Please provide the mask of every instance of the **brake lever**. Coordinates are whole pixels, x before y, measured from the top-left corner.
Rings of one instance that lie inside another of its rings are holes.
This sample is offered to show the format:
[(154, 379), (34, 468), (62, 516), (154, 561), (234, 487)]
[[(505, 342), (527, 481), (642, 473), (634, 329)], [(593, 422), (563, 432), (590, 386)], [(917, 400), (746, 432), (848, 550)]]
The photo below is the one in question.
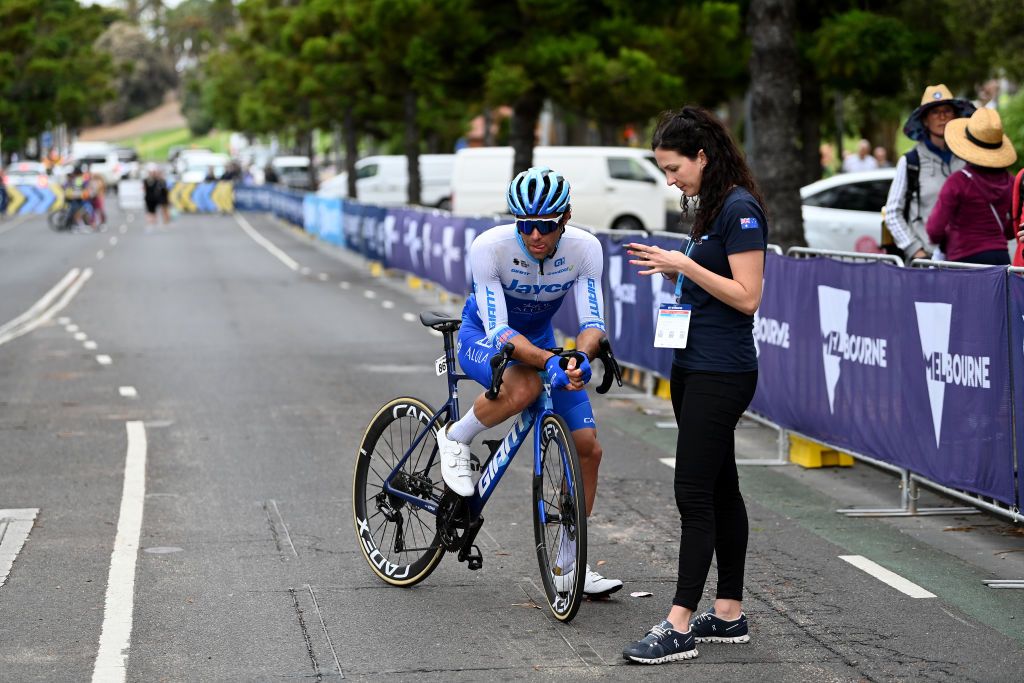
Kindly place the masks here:
[(493, 400), (498, 396), (503, 379), (503, 375), (504, 371), (512, 357), (515, 348), (512, 343), (506, 342), (502, 347), (501, 352), (491, 358), (490, 363), (492, 371), (491, 385), (485, 393), (485, 397), (489, 400)]
[(612, 352), (610, 343), (606, 336), (600, 340), (598, 358), (602, 363), (604, 367), (603, 379), (600, 385), (596, 388), (596, 392), (600, 394), (605, 394), (609, 390), (613, 377), (618, 386), (622, 387), (621, 369)]

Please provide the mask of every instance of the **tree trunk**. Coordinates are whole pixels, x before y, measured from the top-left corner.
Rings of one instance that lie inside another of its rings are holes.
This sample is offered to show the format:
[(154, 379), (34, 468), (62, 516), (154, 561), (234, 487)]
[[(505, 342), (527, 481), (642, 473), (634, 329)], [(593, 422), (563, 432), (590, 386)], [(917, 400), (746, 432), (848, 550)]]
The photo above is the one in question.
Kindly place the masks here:
[(355, 164), (358, 159), (358, 137), (352, 107), (350, 106), (345, 109), (343, 120), (343, 132), (345, 147), (345, 166), (347, 174), (348, 197), (352, 199), (358, 199), (356, 179), (356, 169)]
[(517, 174), (531, 167), (533, 163), (533, 149), (535, 141), (535, 132), (543, 102), (543, 95), (535, 89), (523, 95), (515, 103), (512, 116), (510, 132), (510, 143), (514, 151), (514, 156), (512, 172), (513, 177)]
[(797, 93), (800, 69), (794, 34), (795, 0), (751, 0), (747, 31), (752, 43), (750, 63), (752, 103), (751, 122), (753, 129), (752, 169), (764, 196), (771, 226), (770, 241), (784, 247), (805, 244), (799, 192), (802, 166), (798, 144), (799, 130)]
[(603, 146), (618, 146), (621, 145), (618, 125), (606, 123), (599, 123), (599, 134), (602, 147)]
[(801, 150), (802, 168), (801, 184), (805, 185), (820, 179), (823, 171), (821, 163), (821, 127), (824, 114), (822, 86), (812, 72), (810, 64), (805, 62), (801, 82), (799, 113), (802, 146)]
[(417, 93), (410, 88), (404, 96), (404, 148), (408, 165), (408, 204), (418, 206), (421, 202), (421, 181), (419, 169), (419, 145), (420, 139), (419, 128), (417, 119), (418, 99)]

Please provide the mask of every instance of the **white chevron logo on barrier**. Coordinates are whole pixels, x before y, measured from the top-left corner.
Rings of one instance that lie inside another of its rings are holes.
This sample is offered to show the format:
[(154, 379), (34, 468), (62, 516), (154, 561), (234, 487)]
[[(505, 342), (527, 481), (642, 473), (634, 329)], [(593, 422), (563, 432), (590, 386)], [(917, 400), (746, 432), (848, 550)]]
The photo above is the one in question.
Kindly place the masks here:
[(972, 356), (948, 352), (952, 313), (952, 304), (933, 302), (915, 302), (919, 334), (924, 360), (927, 386), (937, 449), (940, 445), (945, 389), (947, 384), (987, 389), (991, 387), (989, 376), (991, 358), (987, 356)]
[(826, 286), (818, 286), (819, 317), (820, 329), (823, 338), (822, 353), (830, 411), (834, 414), (834, 404), (835, 390), (838, 383), (841, 371), (841, 355), (835, 355), (831, 353), (829, 339), (835, 334), (846, 335), (848, 320), (848, 308), (851, 295), (849, 291)]
[(608, 275), (614, 313), (614, 328), (612, 336), (613, 340), (618, 340), (622, 335), (623, 304), (636, 305), (636, 284), (622, 283), (623, 261), (623, 256), (610, 256), (608, 264)]

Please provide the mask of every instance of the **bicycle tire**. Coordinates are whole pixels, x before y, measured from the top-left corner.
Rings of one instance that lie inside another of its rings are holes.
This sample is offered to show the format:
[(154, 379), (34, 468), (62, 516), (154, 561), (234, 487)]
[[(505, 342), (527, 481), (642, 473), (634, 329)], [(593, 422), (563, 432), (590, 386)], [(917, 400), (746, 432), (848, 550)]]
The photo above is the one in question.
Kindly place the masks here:
[(49, 227), (55, 231), (64, 231), (68, 229), (68, 216), (70, 209), (66, 206), (51, 212), (48, 214), (47, 219)]
[[(434, 413), (433, 409), (423, 401), (410, 397), (400, 397), (390, 401), (379, 409), (367, 427), (357, 453), (353, 482), (353, 520), (360, 549), (369, 566), (382, 581), (395, 586), (412, 586), (427, 578), (437, 566), (445, 553), (440, 541), (434, 515), (384, 491), (383, 480), (393, 469)], [(427, 434), (402, 468), (407, 477), (400, 482), (416, 494), (439, 500), (444, 491), (440, 460), (436, 455), (436, 441), (433, 434)]]
[[(587, 558), (586, 508), (579, 459), (571, 433), (563, 418), (552, 414), (546, 416), (536, 428), (540, 430), (541, 458), (540, 473), (534, 472), (533, 489), (533, 505), (534, 527), (537, 555), (545, 596), (552, 614), (558, 620), (567, 623), (574, 618), (582, 602)], [(573, 563), (571, 578), (556, 565), (563, 533), (575, 541), (575, 553), (569, 553)]]

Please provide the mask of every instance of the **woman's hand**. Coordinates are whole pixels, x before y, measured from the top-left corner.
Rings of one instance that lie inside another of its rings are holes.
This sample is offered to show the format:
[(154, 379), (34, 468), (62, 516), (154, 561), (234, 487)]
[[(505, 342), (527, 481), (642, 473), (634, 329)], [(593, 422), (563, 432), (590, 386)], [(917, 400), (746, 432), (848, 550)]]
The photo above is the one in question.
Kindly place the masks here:
[(1016, 235), (1018, 242), (1024, 243), (1024, 229), (1018, 231)]
[(683, 273), (691, 261), (688, 257), (679, 251), (663, 249), (655, 245), (647, 245), (636, 243), (628, 243), (627, 248), (627, 254), (635, 258), (628, 263), (645, 268), (637, 273), (641, 275), (650, 275), (661, 273), (670, 279), (674, 279), (679, 273)]

